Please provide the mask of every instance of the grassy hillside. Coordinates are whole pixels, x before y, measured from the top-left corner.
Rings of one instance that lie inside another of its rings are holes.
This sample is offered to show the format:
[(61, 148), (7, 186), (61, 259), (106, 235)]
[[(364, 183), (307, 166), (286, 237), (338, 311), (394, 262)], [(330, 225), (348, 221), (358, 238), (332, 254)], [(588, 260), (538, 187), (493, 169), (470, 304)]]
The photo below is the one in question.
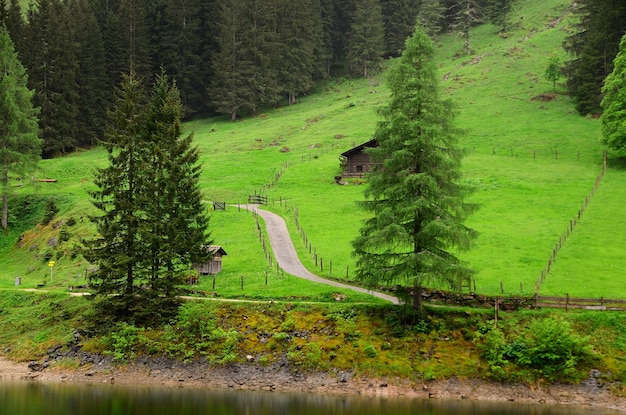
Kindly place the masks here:
[[(458, 125), (468, 131), (462, 143), (468, 154), (463, 165), (464, 180), (477, 188), (471, 199), (482, 207), (468, 222), (480, 235), (473, 250), (461, 254), (476, 271), (476, 291), (499, 295), (501, 285), (507, 294), (531, 293), (554, 247), (590, 191), (602, 165), (602, 147), (598, 144), (599, 121), (578, 116), (559, 84), (556, 95), (543, 75), (549, 53), (562, 54), (561, 41), (573, 29), (568, 0), (516, 1), (509, 32), (502, 34), (488, 24), (472, 31), (473, 56), (460, 56), (463, 40), (455, 35), (440, 36), (436, 41), (442, 92), (459, 106)], [(365, 214), (357, 210), (355, 202), (363, 198), (364, 185), (358, 180), (341, 187), (332, 178), (339, 173), (338, 154), (371, 138), (377, 122), (376, 109), (387, 102), (384, 73), (367, 80), (336, 79), (324, 83), (294, 106), (273, 109), (233, 123), (225, 118), (198, 119), (184, 124), (202, 150), (204, 170), (201, 183), (207, 202), (245, 203), (249, 194), (261, 192), (274, 202), (268, 208), (286, 217), (304, 263), (317, 274), (351, 279), (354, 268), (350, 245)], [(40, 177), (56, 178), (58, 182), (16, 187), (12, 206), (22, 206), (25, 196), (35, 194), (37, 210), (0, 241), (0, 287), (11, 287), (19, 275), (25, 287), (33, 287), (47, 279), (47, 286), (62, 289), (82, 282), (88, 265), (73, 256), (80, 239), (94, 232), (86, 218), (91, 208), (86, 192), (92, 187), (93, 167), (106, 164), (106, 152), (97, 149), (42, 162)], [(611, 162), (605, 178), (583, 217), (558, 256), (555, 266), (539, 289), (542, 294), (625, 297), (626, 291), (619, 283), (626, 261), (619, 252), (624, 240), (620, 221), (625, 208), (618, 202), (625, 182), (623, 169)], [(291, 297), (331, 301), (336, 290), (307, 283), (275, 271), (264, 257), (253, 216), (232, 206), (225, 211), (212, 211), (212, 232), (216, 243), (225, 247), (224, 271), (215, 281), (205, 278), (198, 289), (228, 297), (271, 298)], [(34, 225), (42, 215), (44, 203), (52, 196), (61, 211), (48, 226)], [(47, 243), (65, 228), (71, 239), (53, 247)], [(296, 213), (311, 246), (306, 246), (297, 232), (293, 218)], [(347, 292), (349, 300), (362, 301), (368, 298)], [(56, 259), (51, 282), (48, 259)], [(70, 218), (77, 220), (73, 227), (62, 223)], [(319, 259), (326, 265), (320, 270)]]

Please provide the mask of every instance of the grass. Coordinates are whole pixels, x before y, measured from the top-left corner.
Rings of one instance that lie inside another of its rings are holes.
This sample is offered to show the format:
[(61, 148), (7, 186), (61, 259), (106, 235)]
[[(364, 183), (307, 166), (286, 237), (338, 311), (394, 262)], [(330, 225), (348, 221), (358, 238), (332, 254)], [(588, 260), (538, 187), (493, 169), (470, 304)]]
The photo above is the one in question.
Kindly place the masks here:
[[(572, 29), (573, 18), (567, 0), (549, 0), (539, 3), (528, 0), (519, 0), (510, 16), (510, 31), (500, 36), (495, 26), (483, 25), (472, 30), (473, 55), (460, 56), (463, 41), (455, 35), (442, 35), (435, 41), (443, 95), (458, 104), (458, 126), (467, 131), (460, 144), (468, 151), (463, 166), (464, 180), (476, 188), (470, 200), (481, 206), (467, 223), (480, 233), (473, 249), (459, 254), (474, 269), (477, 292), (492, 294), (530, 294), (555, 245), (582, 204), (601, 169), (603, 148), (598, 144), (601, 129), (598, 119), (579, 117), (558, 83), (556, 95), (543, 75), (548, 55), (554, 51), (567, 60), (559, 46)], [(225, 117), (199, 118), (185, 124), (186, 131), (194, 134), (204, 167), (201, 184), (207, 202), (224, 201), (231, 204), (246, 203), (248, 194), (265, 193), (271, 202), (267, 208), (285, 217), (302, 262), (312, 271), (323, 276), (352, 280), (355, 268), (351, 245), (366, 214), (356, 207), (366, 186), (357, 179), (342, 187), (333, 181), (339, 171), (339, 154), (371, 138), (378, 119), (375, 110), (386, 103), (388, 94), (382, 73), (370, 79), (327, 80), (293, 106), (272, 109), (233, 123)], [(14, 201), (33, 193), (43, 200), (53, 196), (62, 210), (50, 226), (35, 225), (36, 219), (0, 240), (1, 287), (12, 287), (16, 276), (21, 276), (24, 287), (34, 287), (47, 278), (48, 288), (61, 289), (79, 283), (89, 264), (70, 258), (75, 247), (94, 230), (85, 219), (91, 210), (87, 194), (92, 187), (94, 167), (106, 165), (106, 151), (96, 149), (42, 162), (39, 177), (57, 178), (58, 182), (16, 188)], [(554, 268), (541, 287), (541, 294), (626, 297), (626, 289), (619, 284), (622, 268), (620, 221), (624, 211), (618, 200), (623, 182), (621, 166), (610, 164), (608, 173), (580, 223), (559, 254)], [(303, 299), (328, 299), (336, 291), (278, 274), (265, 257), (252, 216), (232, 208), (211, 213), (213, 238), (229, 253), (224, 260), (224, 271), (217, 277), (214, 291), (212, 278), (203, 280), (197, 290), (232, 298), (292, 298), (295, 291)], [(46, 243), (61, 231), (51, 225), (72, 217), (77, 218), (70, 241), (50, 247)], [(53, 281), (49, 281), (46, 255), (56, 258)], [(367, 300), (358, 294), (345, 293), (351, 302)], [(294, 218), (296, 213), (304, 235), (297, 231)], [(18, 244), (20, 234), (27, 243)]]

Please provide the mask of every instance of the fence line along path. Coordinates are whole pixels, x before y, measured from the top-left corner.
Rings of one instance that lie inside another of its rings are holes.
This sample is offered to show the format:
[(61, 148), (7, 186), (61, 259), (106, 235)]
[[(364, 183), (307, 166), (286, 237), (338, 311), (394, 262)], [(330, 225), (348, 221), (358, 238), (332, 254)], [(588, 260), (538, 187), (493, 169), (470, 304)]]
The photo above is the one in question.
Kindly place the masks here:
[(347, 289), (371, 295), (396, 304), (400, 304), (399, 299), (393, 296), (375, 291), (322, 278), (308, 271), (301, 262), (298, 256), (288, 231), (287, 226), (283, 218), (271, 212), (260, 209), (258, 204), (249, 204), (240, 206), (259, 215), (264, 220), (271, 247), (279, 266), (287, 273), (303, 279), (340, 288)]

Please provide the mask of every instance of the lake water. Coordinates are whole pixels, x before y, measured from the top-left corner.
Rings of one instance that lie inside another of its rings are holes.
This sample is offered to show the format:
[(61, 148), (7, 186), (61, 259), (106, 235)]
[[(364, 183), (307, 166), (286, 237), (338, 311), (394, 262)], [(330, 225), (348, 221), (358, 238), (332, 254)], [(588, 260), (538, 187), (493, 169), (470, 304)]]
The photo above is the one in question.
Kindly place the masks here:
[(450, 401), (430, 399), (382, 398), (314, 395), (310, 394), (283, 394), (267, 392), (223, 391), (153, 387), (126, 387), (106, 385), (77, 385), (19, 382), (15, 383), (0, 383), (0, 415), (205, 415), (409, 415), (556, 415), (613, 415), (617, 412), (558, 406), (536, 405), (509, 403), (487, 403), (472, 401)]

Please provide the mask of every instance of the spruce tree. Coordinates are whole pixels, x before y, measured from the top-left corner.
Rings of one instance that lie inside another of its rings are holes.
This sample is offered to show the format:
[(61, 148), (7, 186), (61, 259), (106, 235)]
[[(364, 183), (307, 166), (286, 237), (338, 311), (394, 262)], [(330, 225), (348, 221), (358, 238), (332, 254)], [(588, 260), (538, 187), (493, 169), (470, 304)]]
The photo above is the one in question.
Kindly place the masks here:
[(19, 60), (12, 41), (4, 24), (0, 23), (0, 166), (1, 170), (0, 177), (2, 192), (2, 205), (1, 226), (6, 232), (8, 225), (8, 196), (11, 188), (10, 179), (13, 174), (22, 177), (28, 169), (33, 167), (39, 159), (41, 154), (41, 141), (38, 136), (38, 109), (34, 107), (32, 100), (35, 93), (27, 88), (28, 81), (26, 71)]
[(248, 50), (247, 38), (244, 36), (246, 24), (244, 8), (240, 0), (224, 0), (220, 7), (219, 34), (217, 39), (219, 49), (212, 63), (212, 68), (214, 76), (210, 91), (214, 107), (218, 112), (230, 115), (231, 120), (235, 120), (238, 115), (252, 112), (257, 104), (254, 91), (250, 83), (255, 71), (254, 55)]
[(453, 26), (458, 29), (463, 33), (464, 41), (463, 51), (466, 56), (472, 54), (471, 39), (470, 32), (471, 28), (484, 22), (484, 12), (483, 4), (478, 0), (456, 0), (451, 10), (453, 13), (454, 22)]
[(575, 104), (576, 109), (581, 115), (596, 114), (601, 111), (602, 87), (604, 80), (612, 71), (612, 62), (617, 54), (621, 37), (626, 31), (626, 3), (621, 0), (579, 0), (574, 11), (579, 21), (575, 26), (576, 32), (568, 37), (563, 44), (564, 48), (573, 58), (564, 64), (564, 73), (567, 78), (567, 89)]
[(147, 149), (145, 153), (148, 157), (144, 165), (151, 166), (145, 175), (147, 179), (140, 194), (145, 217), (139, 231), (141, 240), (145, 242), (148, 252), (145, 258), (141, 258), (142, 270), (147, 271), (153, 298), (171, 299), (176, 293), (176, 287), (181, 284), (192, 263), (199, 262), (207, 257), (206, 245), (210, 244), (208, 230), (209, 220), (202, 202), (202, 196), (199, 186), (201, 168), (198, 163), (199, 151), (193, 144), (193, 135), (182, 136), (181, 118), (182, 106), (178, 90), (168, 79), (163, 71), (157, 78), (146, 111), (145, 141)]
[(90, 277), (90, 284), (101, 299), (98, 310), (113, 319), (127, 321), (137, 324), (148, 324), (169, 318), (175, 313), (179, 302), (176, 296), (178, 287), (193, 263), (206, 259), (208, 253), (205, 248), (210, 242), (208, 231), (209, 220), (203, 205), (199, 184), (201, 169), (198, 163), (198, 148), (192, 145), (192, 134), (182, 138), (181, 121), (182, 107), (178, 91), (163, 73), (157, 78), (147, 103), (140, 80), (133, 73), (126, 77), (118, 93), (115, 109), (111, 113), (107, 144), (109, 165), (99, 170), (94, 181), (98, 189), (91, 193), (93, 202), (100, 214), (94, 217), (99, 236), (85, 243), (84, 257), (98, 268)]
[(368, 177), (369, 182), (365, 192), (366, 200), (361, 204), (372, 216), (365, 220), (359, 236), (352, 242), (357, 263), (357, 277), (372, 287), (381, 283), (408, 284), (414, 288), (415, 307), (421, 308), (421, 289), (428, 283), (458, 289), (459, 282), (468, 279), (472, 272), (455, 254), (456, 250), (468, 248), (476, 233), (462, 223), (476, 207), (464, 201), (470, 190), (460, 182), (460, 165), (463, 153), (458, 147), (460, 132), (454, 125), (455, 110), (450, 102), (440, 98), (433, 43), (419, 26), (406, 43), (406, 48), (399, 61), (390, 71), (388, 81), (391, 96), (388, 105), (380, 111), (381, 119), (374, 134), (378, 147), (372, 148), (370, 152), (373, 161), (380, 163)]
[(29, 74), (29, 86), (36, 91), (35, 104), (41, 108), (40, 119), (40, 130), (43, 141), (42, 156), (49, 157), (65, 154), (75, 149), (77, 145), (79, 132), (77, 126), (79, 114), (77, 102), (80, 92), (77, 80), (77, 73), (79, 65), (76, 45), (73, 38), (74, 34), (68, 14), (67, 5), (59, 0), (38, 0), (29, 6), (26, 31), (21, 56)]
[(96, 226), (98, 236), (86, 242), (83, 256), (97, 268), (89, 277), (89, 283), (95, 295), (103, 297), (102, 312), (112, 316), (114, 320), (129, 320), (133, 318), (134, 311), (140, 301), (136, 295), (139, 288), (147, 283), (138, 276), (138, 258), (143, 258), (145, 246), (139, 237), (139, 227), (142, 220), (142, 208), (139, 197), (146, 166), (141, 163), (147, 157), (140, 153), (145, 150), (143, 131), (145, 124), (143, 120), (144, 93), (142, 82), (132, 73), (123, 78), (122, 84), (116, 92), (116, 101), (114, 110), (109, 114), (109, 124), (107, 129), (106, 146), (108, 153), (108, 167), (98, 169), (94, 180), (97, 190), (90, 193), (93, 203), (99, 214), (91, 218)]
[(602, 89), (603, 97), (602, 103), (603, 112), (601, 118), (602, 126), (603, 142), (618, 153), (622, 158), (626, 153), (626, 35), (624, 35), (620, 43), (619, 51), (613, 62), (613, 71), (606, 79)]
[(308, 91), (313, 84), (314, 56), (317, 34), (316, 17), (313, 12), (320, 10), (313, 7), (313, 0), (302, 0), (295, 2), (288, 0), (275, 0), (277, 7), (277, 31), (276, 35), (277, 45), (274, 57), (275, 69), (278, 74), (278, 84), (287, 96), (289, 105), (295, 104), (297, 96)]
[(380, 0), (384, 22), (385, 40), (385, 55), (390, 56), (399, 56), (404, 47), (404, 42), (412, 33), (415, 26), (418, 13), (421, 8), (419, 0)]
[(440, 0), (421, 0), (420, 2), (418, 16), (417, 20), (427, 34), (432, 37), (442, 32), (443, 21), (446, 9), (442, 4)]
[(67, 0), (68, 11), (67, 16), (70, 25), (73, 44), (76, 50), (75, 54), (77, 62), (75, 79), (78, 91), (74, 105), (78, 114), (76, 118), (76, 136), (75, 145), (82, 147), (91, 147), (103, 139), (106, 120), (106, 109), (111, 107), (114, 95), (107, 79), (104, 45), (101, 30), (91, 6), (88, 0)]
[(354, 12), (352, 16), (349, 34), (348, 35), (348, 51), (351, 70), (355, 73), (359, 74), (364, 77), (368, 77), (369, 73), (376, 63), (380, 62), (384, 53), (384, 26), (381, 7), (379, 0), (361, 0), (356, 3)]
[(487, 5), (487, 14), (491, 23), (501, 26), (501, 31), (506, 32), (507, 30), (508, 16), (511, 9), (513, 0), (488, 0)]

